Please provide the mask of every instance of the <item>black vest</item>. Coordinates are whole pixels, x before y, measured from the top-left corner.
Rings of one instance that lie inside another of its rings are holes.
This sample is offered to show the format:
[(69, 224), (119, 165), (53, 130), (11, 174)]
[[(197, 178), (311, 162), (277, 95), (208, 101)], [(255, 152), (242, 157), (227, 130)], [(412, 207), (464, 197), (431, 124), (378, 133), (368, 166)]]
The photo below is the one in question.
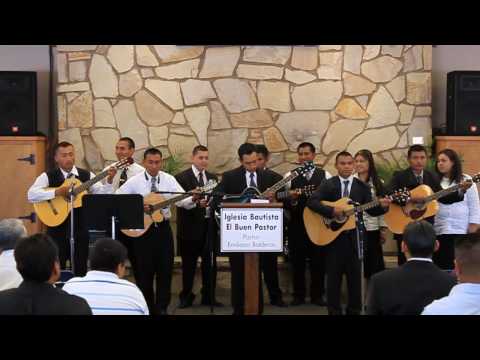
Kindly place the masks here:
[[(301, 175), (292, 180), (291, 185), (291, 190), (304, 187), (310, 185), (315, 185), (317, 188), (325, 179), (325, 170), (316, 167), (311, 178), (309, 180), (304, 176)], [(298, 205), (294, 207), (294, 212), (300, 213), (303, 217), (303, 210), (306, 206), (307, 198), (303, 195), (298, 198)]]
[[(48, 187), (60, 187), (63, 183), (65, 180), (60, 168), (56, 168), (56, 169), (50, 171), (46, 173), (48, 178), (49, 183)], [(89, 180), (90, 180), (90, 174), (91, 173), (86, 170), (81, 169), (77, 167), (77, 169), (79, 176), (74, 175), (77, 178), (83, 183)]]

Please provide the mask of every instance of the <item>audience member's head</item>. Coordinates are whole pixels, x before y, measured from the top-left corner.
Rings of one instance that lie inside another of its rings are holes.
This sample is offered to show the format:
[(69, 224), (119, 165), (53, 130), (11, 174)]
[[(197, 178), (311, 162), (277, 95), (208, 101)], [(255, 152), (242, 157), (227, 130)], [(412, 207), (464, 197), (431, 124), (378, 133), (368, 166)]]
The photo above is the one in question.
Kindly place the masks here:
[(60, 277), (60, 266), (58, 258), (58, 249), (56, 245), (48, 235), (39, 233), (25, 238), (18, 242), (15, 248), (14, 255), (18, 271), (25, 281), (29, 281), (41, 283), (47, 282), (53, 285)]
[(127, 257), (127, 251), (124, 245), (117, 241), (110, 238), (104, 238), (97, 240), (90, 255), (90, 264), (91, 270), (98, 271), (102, 271), (116, 273), (121, 279), (125, 274), (125, 264)]
[(26, 236), (27, 236), (27, 231), (22, 221), (18, 219), (5, 219), (0, 221), (0, 252), (7, 250), (11, 250), (15, 248), (17, 241)]
[(423, 221), (413, 222), (407, 225), (403, 234), (402, 251), (408, 256), (406, 257), (431, 258), (433, 254), (438, 248), (439, 244), (436, 238), (436, 234), (434, 228), (429, 222), (422, 220)]
[(477, 232), (464, 235), (458, 239), (455, 244), (455, 271), (459, 282), (480, 283), (480, 232)]

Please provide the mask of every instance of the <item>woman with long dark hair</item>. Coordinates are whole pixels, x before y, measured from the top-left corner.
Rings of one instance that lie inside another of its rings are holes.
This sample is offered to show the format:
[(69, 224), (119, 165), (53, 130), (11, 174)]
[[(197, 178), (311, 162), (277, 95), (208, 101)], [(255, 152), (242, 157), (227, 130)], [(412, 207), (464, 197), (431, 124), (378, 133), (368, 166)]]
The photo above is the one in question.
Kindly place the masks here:
[[(466, 192), (463, 201), (447, 205), (439, 202), (439, 210), (435, 217), (434, 227), (440, 244), (439, 248), (433, 255), (433, 262), (442, 269), (447, 270), (454, 270), (454, 243), (457, 238), (467, 233), (474, 232), (478, 230), (480, 222), (480, 204), (477, 186), (473, 185)], [(441, 181), (441, 186), (445, 189), (471, 177), (463, 173), (461, 160), (456, 152), (451, 149), (444, 149), (437, 154), (435, 169)]]
[[(382, 245), (386, 241), (387, 228), (383, 216), (373, 217), (364, 212), (363, 217), (366, 230), (366, 234), (364, 246), (364, 272), (365, 278), (369, 279), (372, 275), (385, 269)], [(383, 196), (385, 195), (385, 189), (382, 181), (378, 176), (372, 153), (368, 150), (364, 149), (359, 151), (355, 155), (355, 176), (370, 186), (372, 194), (372, 198)]]

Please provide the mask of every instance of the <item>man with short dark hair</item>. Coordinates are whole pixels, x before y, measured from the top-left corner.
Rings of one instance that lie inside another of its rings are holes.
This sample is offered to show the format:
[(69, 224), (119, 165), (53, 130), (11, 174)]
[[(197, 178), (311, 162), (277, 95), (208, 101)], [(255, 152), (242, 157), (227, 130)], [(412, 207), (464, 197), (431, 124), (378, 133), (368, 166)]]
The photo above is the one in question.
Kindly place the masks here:
[[(240, 194), (248, 187), (255, 187), (261, 192), (265, 191), (273, 184), (269, 178), (265, 177), (265, 173), (257, 168), (257, 158), (256, 145), (249, 143), (243, 143), (238, 150), (239, 161), (241, 165), (235, 169), (225, 172), (219, 185), (217, 186), (216, 191), (228, 194)], [(230, 253), (229, 256), (231, 271), (231, 293), (232, 305), (234, 309), (234, 315), (244, 315), (245, 278), (244, 253)], [(259, 302), (260, 314), (263, 310), (263, 295), (261, 273), (259, 271)], [(275, 194), (268, 194), (268, 198), (272, 199)]]
[[(348, 230), (340, 233), (327, 247), (326, 271), (327, 275), (327, 302), (329, 314), (334, 315), (341, 315), (342, 311), (340, 299), (341, 287), (343, 275), (346, 275), (348, 291), (348, 303), (346, 311), (347, 315), (359, 315), (362, 309), (361, 286), (361, 264), (359, 260), (355, 230)], [(353, 175), (354, 163), (353, 157), (349, 152), (343, 151), (336, 155), (335, 164), (338, 174), (323, 182), (307, 202), (307, 206), (312, 210), (329, 219), (341, 219), (345, 217), (345, 213), (342, 207), (323, 205), (323, 201), (335, 202), (343, 198), (348, 198), (361, 205), (372, 201), (371, 188)], [(365, 211), (372, 216), (378, 216), (384, 214), (390, 203), (390, 199), (380, 199), (380, 205)]]
[(89, 305), (94, 315), (149, 315), (148, 308), (143, 295), (136, 285), (126, 280), (121, 279), (125, 276), (125, 263), (127, 256), (127, 249), (119, 242), (109, 238), (104, 238), (96, 241), (94, 246), (90, 255), (90, 260), (91, 270), (82, 278), (72, 278), (64, 284), (63, 290), (73, 295), (76, 295), (85, 299)]
[[(136, 264), (136, 283), (142, 292), (147, 302), (150, 314), (167, 315), (167, 309), (171, 299), (171, 287), (173, 271), (174, 251), (174, 242), (169, 220), (171, 216), (170, 206), (162, 209), (163, 221), (152, 224), (144, 234), (134, 240), (133, 250)], [(145, 171), (136, 175), (130, 179), (116, 191), (116, 194), (139, 194), (143, 196), (161, 191), (172, 192), (184, 192), (182, 186), (176, 181), (175, 177), (162, 171), (163, 161), (162, 152), (156, 148), (150, 148), (145, 151), (143, 164)], [(196, 206), (197, 195), (196, 194), (174, 204), (178, 206), (190, 209)], [(177, 195), (169, 194), (163, 194), (164, 199), (169, 199)], [(150, 206), (144, 203), (145, 212), (150, 212)], [(156, 292), (153, 287), (154, 279), (156, 283)]]
[(411, 222), (405, 229), (401, 246), (403, 252), (408, 260), (405, 264), (397, 268), (383, 271), (374, 275), (369, 282), (367, 305), (367, 314), (372, 315), (419, 315), (426, 305), (437, 299), (446, 296), (455, 284), (455, 278), (449, 274), (439, 269), (431, 260), (433, 253), (439, 246), (433, 226), (428, 221)]
[[(209, 244), (207, 240), (208, 222), (206, 215), (206, 209), (207, 203), (204, 197), (197, 204), (193, 209), (177, 208), (177, 240), (178, 252), (182, 259), (182, 290), (179, 295), (180, 299), (179, 308), (186, 308), (192, 306), (195, 296), (192, 291), (198, 258), (201, 257), (202, 294), (201, 305), (207, 305), (222, 306), (222, 304), (216, 300), (214, 295), (217, 271), (216, 264), (216, 256), (214, 256), (212, 267), (212, 262), (211, 253), (209, 245), (214, 245), (214, 253), (217, 244)], [(198, 145), (193, 148), (191, 159), (192, 166), (176, 175), (175, 178), (185, 191), (190, 191), (196, 188), (205, 186), (210, 181), (217, 181), (218, 179), (216, 175), (207, 171), (209, 158), (208, 148), (202, 145)]]
[(37, 234), (20, 240), (15, 248), (14, 253), (17, 268), (24, 280), (18, 288), (11, 289), (0, 292), (0, 315), (92, 315), (91, 310), (86, 301), (79, 297), (71, 295), (60, 289), (54, 287), (55, 282), (60, 278), (60, 266), (58, 256), (58, 250), (55, 244), (47, 234)]
[[(283, 294), (279, 285), (278, 262), (278, 256), (282, 253), (259, 253), (261, 268), (270, 298), (271, 305), (282, 307), (288, 306), (283, 300)], [(270, 160), (270, 152), (266, 146), (262, 144), (256, 144), (257, 152), (257, 165), (259, 169), (263, 170), (265, 176), (271, 179), (269, 181), (275, 184), (283, 179), (283, 176), (268, 168), (268, 163)]]
[(22, 278), (16, 267), (16, 263), (14, 257), (14, 249), (19, 240), (27, 235), (27, 231), (22, 221), (18, 219), (5, 219), (0, 221), (0, 291), (18, 287), (22, 281)]
[[(143, 167), (135, 162), (133, 163), (116, 172), (116, 173), (112, 180), (113, 193), (119, 188), (129, 179), (136, 175), (145, 171)], [(135, 151), (135, 143), (133, 139), (129, 137), (121, 137), (117, 142), (115, 146), (115, 154), (118, 161), (128, 158), (133, 158)], [(135, 258), (133, 255), (133, 240), (122, 233), (117, 226), (117, 233), (115, 237), (117, 239), (127, 248), (128, 256), (133, 274), (135, 277), (135, 271), (136, 267)], [(106, 184), (108, 180), (104, 179), (102, 183)], [(104, 171), (108, 169), (108, 165), (104, 170)], [(109, 230), (107, 234), (111, 235)]]
[(449, 295), (434, 301), (423, 309), (422, 315), (480, 315), (480, 232), (464, 234), (455, 242), (455, 271), (458, 282), (450, 291)]
[[(32, 203), (50, 200), (58, 196), (68, 197), (70, 186), (61, 186), (67, 178), (74, 177), (78, 179), (83, 183), (95, 177), (94, 173), (88, 171), (75, 166), (75, 150), (73, 144), (66, 142), (61, 142), (54, 147), (55, 160), (57, 167), (50, 171), (42, 173), (35, 181), (28, 191), (28, 201)], [(75, 275), (83, 276), (87, 272), (87, 268), (89, 236), (86, 228), (83, 224), (82, 208), (76, 208), (74, 211), (74, 235), (75, 239), (74, 256), (73, 262), (74, 262)], [(67, 218), (61, 225), (47, 228), (47, 232), (56, 243), (58, 245), (60, 262), (62, 270), (66, 268), (66, 262), (70, 257), (70, 214)], [(110, 168), (106, 184), (96, 183), (90, 187), (89, 192), (96, 194), (107, 194), (113, 192), (112, 181), (116, 172), (115, 168)], [(53, 187), (57, 189), (49, 189)]]
[[(326, 248), (315, 245), (311, 242), (306, 231), (303, 217), (303, 213), (307, 203), (308, 198), (299, 190), (307, 186), (311, 186), (318, 188), (323, 181), (332, 177), (329, 172), (317, 166), (313, 170), (303, 175), (298, 177), (285, 185), (289, 191), (289, 195), (285, 203), (286, 210), (290, 211), (291, 219), (288, 225), (288, 244), (290, 260), (292, 269), (293, 291), (293, 299), (290, 306), (298, 306), (304, 304), (307, 292), (306, 278), (307, 260), (310, 277), (310, 284), (309, 288), (310, 296), (310, 303), (319, 306), (326, 306), (324, 297), (325, 293), (326, 253)], [(316, 154), (315, 146), (309, 142), (301, 142), (297, 148), (297, 162), (301, 165), (315, 160)], [(283, 176), (287, 177), (291, 174), (289, 171)]]
[[(397, 190), (405, 188), (411, 190), (422, 184), (428, 185), (435, 193), (443, 189), (436, 174), (426, 169), (428, 158), (427, 150), (423, 145), (415, 144), (408, 149), (407, 158), (409, 165), (407, 169), (400, 171), (394, 173), (390, 183), (387, 188), (388, 189), (387, 193), (392, 193)], [(463, 200), (463, 192), (459, 191), (440, 198), (437, 200), (444, 204), (451, 204)], [(395, 234), (394, 237), (397, 243), (397, 247), (398, 265), (402, 265), (406, 262), (406, 258), (401, 250), (402, 234)], [(434, 217), (424, 219), (433, 224), (434, 222)], [(411, 199), (414, 201), (420, 201), (423, 199)]]

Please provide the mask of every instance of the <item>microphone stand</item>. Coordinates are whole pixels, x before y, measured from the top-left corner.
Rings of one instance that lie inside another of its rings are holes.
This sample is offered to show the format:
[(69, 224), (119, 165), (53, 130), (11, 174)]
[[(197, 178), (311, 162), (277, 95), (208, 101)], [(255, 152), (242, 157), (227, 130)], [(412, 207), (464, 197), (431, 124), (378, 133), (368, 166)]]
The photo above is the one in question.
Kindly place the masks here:
[(365, 316), (366, 299), (365, 301), (366, 295), (364, 272), (364, 239), (363, 235), (364, 229), (364, 223), (362, 211), (358, 211), (358, 206), (361, 205), (357, 202), (351, 201), (348, 203), (353, 204), (354, 208), (354, 213), (356, 225), (355, 235), (356, 233), (357, 254), (360, 264), (361, 269), (360, 273), (361, 279), (361, 314)]
[(75, 275), (75, 259), (74, 254), (75, 256), (74, 239), (74, 196), (73, 192), (74, 184), (72, 183), (69, 193), (70, 201), (70, 208), (71, 206), (70, 213), (70, 264), (71, 270), (73, 275)]

